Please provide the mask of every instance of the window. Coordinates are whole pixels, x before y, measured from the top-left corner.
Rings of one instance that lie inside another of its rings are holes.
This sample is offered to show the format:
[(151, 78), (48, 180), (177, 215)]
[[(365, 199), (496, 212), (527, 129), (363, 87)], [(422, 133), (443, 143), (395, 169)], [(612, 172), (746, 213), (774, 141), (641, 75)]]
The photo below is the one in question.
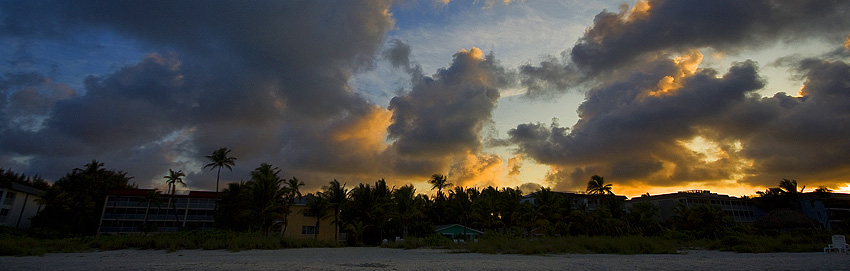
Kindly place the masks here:
[(302, 234), (314, 234), (316, 233), (316, 229), (315, 226), (302, 226)]
[(14, 202), (15, 197), (16, 193), (14, 192), (8, 192), (4, 203), (6, 205), (12, 205)]

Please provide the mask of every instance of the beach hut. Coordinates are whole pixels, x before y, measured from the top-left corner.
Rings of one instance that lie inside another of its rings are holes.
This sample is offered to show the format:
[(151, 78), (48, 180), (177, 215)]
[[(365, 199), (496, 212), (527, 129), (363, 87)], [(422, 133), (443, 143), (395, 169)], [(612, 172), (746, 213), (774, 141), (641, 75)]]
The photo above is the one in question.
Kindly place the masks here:
[(480, 235), (484, 234), (484, 232), (471, 228), (458, 224), (448, 224), (446, 225), (442, 225), (434, 226), (434, 230), (439, 234), (446, 237), (456, 241), (461, 240), (470, 240), (477, 241)]

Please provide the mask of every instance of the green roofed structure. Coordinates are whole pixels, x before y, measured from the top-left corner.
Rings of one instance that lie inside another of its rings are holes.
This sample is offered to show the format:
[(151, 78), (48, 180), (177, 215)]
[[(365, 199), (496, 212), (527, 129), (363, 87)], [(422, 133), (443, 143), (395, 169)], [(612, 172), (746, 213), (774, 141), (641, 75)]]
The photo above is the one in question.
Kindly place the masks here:
[(477, 241), (479, 236), (484, 234), (484, 232), (474, 229), (458, 224), (448, 224), (446, 225), (438, 225), (433, 227), (436, 232), (441, 235), (451, 239), (457, 242), (460, 240), (470, 240)]

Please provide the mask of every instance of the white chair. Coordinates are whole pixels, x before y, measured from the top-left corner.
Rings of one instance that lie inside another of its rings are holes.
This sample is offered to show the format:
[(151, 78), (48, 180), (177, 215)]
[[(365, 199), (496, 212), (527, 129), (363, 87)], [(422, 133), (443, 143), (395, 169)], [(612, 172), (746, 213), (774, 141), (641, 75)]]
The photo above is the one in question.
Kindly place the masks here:
[(848, 249), (850, 249), (850, 245), (847, 244), (846, 240), (844, 235), (833, 235), (832, 238), (832, 244), (830, 244), (826, 247), (824, 248), (824, 252), (831, 252), (835, 250), (839, 252), (847, 253)]

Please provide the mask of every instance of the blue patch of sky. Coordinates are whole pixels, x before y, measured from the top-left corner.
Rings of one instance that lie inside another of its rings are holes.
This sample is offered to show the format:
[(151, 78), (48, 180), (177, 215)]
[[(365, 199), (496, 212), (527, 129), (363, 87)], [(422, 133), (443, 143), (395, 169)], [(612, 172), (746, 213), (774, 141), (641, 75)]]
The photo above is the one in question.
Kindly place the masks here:
[(66, 85), (80, 94), (85, 94), (84, 83), (85, 78), (91, 75), (96, 76), (106, 75), (126, 65), (137, 62), (147, 53), (134, 41), (125, 39), (110, 32), (90, 31), (76, 36), (59, 39), (26, 39), (10, 37), (0, 37), (0, 42), (3, 46), (0, 50), (0, 58), (5, 65), (0, 65), (0, 73), (31, 72), (37, 72), (49, 78), (55, 83)]

